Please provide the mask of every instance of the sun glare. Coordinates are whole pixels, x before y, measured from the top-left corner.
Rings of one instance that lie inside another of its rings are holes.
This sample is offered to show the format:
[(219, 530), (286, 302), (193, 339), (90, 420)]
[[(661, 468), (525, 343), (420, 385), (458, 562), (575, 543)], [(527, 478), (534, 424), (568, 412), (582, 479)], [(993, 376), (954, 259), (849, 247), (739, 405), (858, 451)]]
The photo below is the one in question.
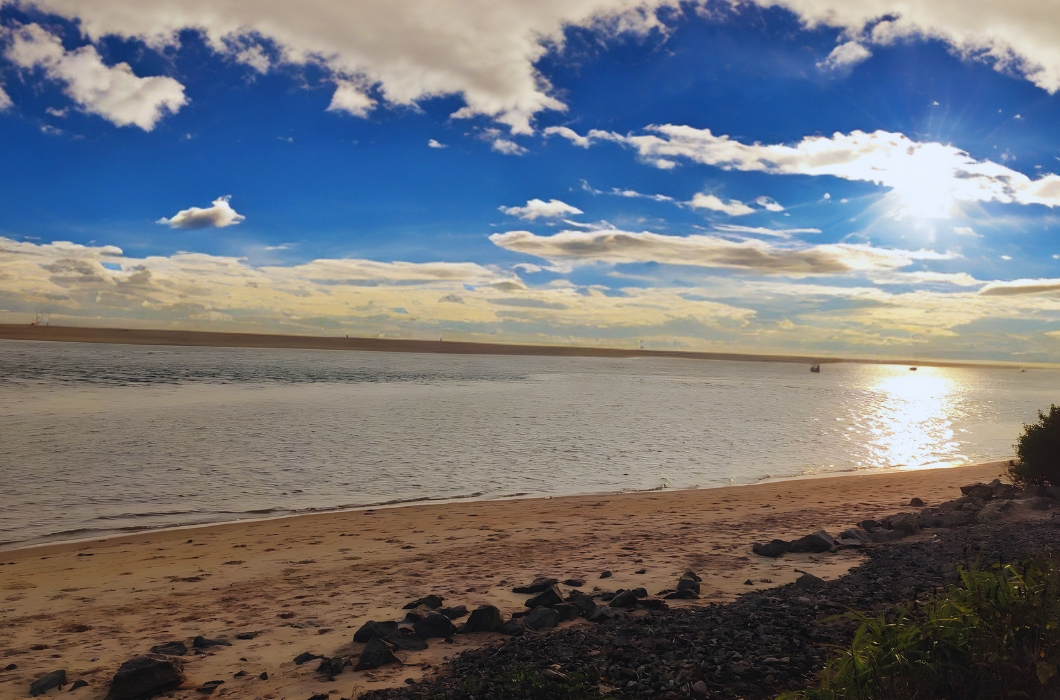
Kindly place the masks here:
[(873, 438), (869, 447), (874, 467), (896, 467), (908, 470), (957, 465), (967, 461), (960, 453), (960, 444), (955, 441), (951, 415), (956, 382), (941, 369), (921, 368), (914, 372), (904, 368), (896, 368), (880, 379), (873, 388), (878, 397), (874, 404), (874, 409), (868, 418), (868, 426)]

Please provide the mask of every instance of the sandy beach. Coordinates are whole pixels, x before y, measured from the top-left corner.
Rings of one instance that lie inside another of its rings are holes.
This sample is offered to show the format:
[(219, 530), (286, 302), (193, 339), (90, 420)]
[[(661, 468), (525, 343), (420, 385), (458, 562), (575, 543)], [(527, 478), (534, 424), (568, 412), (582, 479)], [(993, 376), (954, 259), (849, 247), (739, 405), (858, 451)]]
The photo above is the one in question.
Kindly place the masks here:
[[(427, 651), (400, 654), (405, 665), (366, 672), (345, 671), (332, 682), (316, 673), (316, 662), (295, 666), (293, 658), (304, 651), (327, 656), (357, 656), (362, 645), (351, 642), (353, 631), (366, 621), (402, 619), (404, 603), (431, 592), (445, 597), (446, 605), (494, 603), (506, 615), (522, 609), (525, 597), (510, 590), (540, 575), (585, 578), (584, 590), (645, 587), (652, 593), (672, 587), (680, 573), (691, 567), (704, 577), (701, 601), (669, 601), (684, 606), (731, 600), (739, 593), (794, 581), (797, 568), (830, 580), (860, 561), (856, 553), (789, 555), (774, 561), (750, 554), (753, 540), (796, 537), (820, 528), (838, 531), (863, 518), (898, 512), (915, 496), (930, 505), (959, 496), (959, 485), (998, 477), (1002, 462), (956, 468), (805, 479), (727, 488), (536, 499), (450, 503), (328, 513), (137, 534), (96, 541), (52, 545), (0, 552), (0, 618), (6, 633), (0, 641), (0, 698), (27, 698), (30, 681), (59, 667), (90, 684), (73, 692), (75, 697), (102, 699), (119, 664), (156, 644), (202, 636), (228, 639), (232, 645), (185, 656), (188, 683), (174, 697), (201, 697), (194, 689), (209, 680), (225, 680), (215, 694), (244, 698), (307, 698), (318, 692), (345, 698), (428, 674), (463, 648), (491, 643), (503, 637), (484, 633), (455, 636), (453, 645), (435, 639)], [(244, 632), (258, 632), (254, 639), (236, 640)]]

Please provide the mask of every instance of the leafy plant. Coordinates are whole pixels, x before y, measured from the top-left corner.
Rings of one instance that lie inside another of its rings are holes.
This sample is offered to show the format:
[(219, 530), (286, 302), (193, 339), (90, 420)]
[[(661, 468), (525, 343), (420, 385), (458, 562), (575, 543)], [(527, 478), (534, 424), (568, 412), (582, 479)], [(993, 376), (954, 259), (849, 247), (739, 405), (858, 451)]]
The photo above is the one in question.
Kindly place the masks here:
[(925, 602), (895, 609), (890, 614), (871, 617), (855, 612), (847, 616), (860, 623), (849, 648), (841, 649), (821, 673), (818, 687), (781, 696), (781, 700), (973, 700), (991, 698), (1052, 698), (1060, 687), (1060, 659), (1060, 567), (1055, 560), (1036, 559), (1020, 567), (998, 565), (986, 570), (960, 571), (961, 583), (950, 587), (946, 593)]
[(1019, 437), (1015, 446), (1016, 459), (1011, 462), (1007, 472), (1013, 483), (1019, 486), (1042, 486), (1052, 484), (1060, 485), (1060, 407), (1051, 404), (1049, 413), (1038, 412), (1039, 419), (1037, 423), (1025, 425), (1023, 434)]

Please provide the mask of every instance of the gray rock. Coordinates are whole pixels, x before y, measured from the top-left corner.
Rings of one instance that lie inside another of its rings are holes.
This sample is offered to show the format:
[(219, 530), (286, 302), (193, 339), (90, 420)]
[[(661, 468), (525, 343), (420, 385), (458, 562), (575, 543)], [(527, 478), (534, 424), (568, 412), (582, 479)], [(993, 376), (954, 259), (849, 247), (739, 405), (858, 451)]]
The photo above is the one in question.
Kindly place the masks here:
[(798, 589), (806, 589), (806, 590), (815, 588), (824, 584), (824, 580), (809, 573), (803, 573), (795, 582), (794, 586)]
[(889, 524), (892, 529), (899, 530), (908, 535), (914, 534), (920, 530), (918, 515), (907, 513), (901, 513), (889, 518)]
[(294, 658), (293, 660), (296, 665), (301, 665), (305, 663), (314, 659), (321, 658), (320, 655), (316, 655), (309, 652), (303, 652)]
[(922, 508), (925, 504), (923, 500), (917, 497), (915, 497), (910, 500), (909, 505), (912, 507)]
[(768, 543), (764, 544), (755, 542), (752, 546), (752, 552), (757, 555), (766, 557), (775, 558), (779, 557), (789, 551), (790, 543), (784, 540), (775, 539)]
[(647, 588), (639, 587), (632, 589), (632, 593), (638, 598), (644, 598), (648, 596)]
[(556, 627), (561, 620), (560, 613), (553, 608), (541, 606), (536, 608), (527, 615), (523, 620), (526, 627), (535, 631), (543, 629)]
[(86, 687), (89, 685), (88, 682), (82, 679), (78, 679), (73, 682), (69, 690), (71, 692), (78, 689), (82, 687)]
[(948, 512), (944, 512), (941, 517), (942, 527), (950, 528), (960, 526), (971, 524), (974, 520), (974, 514), (960, 510)]
[(825, 531), (821, 530), (791, 542), (789, 546), (789, 551), (795, 553), (801, 553), (805, 552), (816, 553), (821, 553), (829, 551), (836, 543), (835, 539)]
[(624, 590), (617, 594), (609, 603), (609, 607), (616, 608), (631, 608), (636, 607), (639, 601), (636, 595), (630, 590)]
[(376, 637), (371, 639), (365, 647), (361, 655), (355, 668), (356, 671), (373, 669), (393, 664), (401, 664), (400, 660), (395, 656), (390, 646), (382, 640)]
[(596, 609), (596, 603), (590, 597), (580, 593), (569, 596), (567, 602), (577, 608), (581, 616), (588, 616)]
[(464, 605), (460, 605), (456, 606), (439, 609), (439, 612), (443, 615), (453, 620), (462, 618), (469, 614), (467, 607)]
[(1052, 507), (1049, 499), (1039, 496), (1028, 499), (1028, 502), (1032, 510), (1048, 510)]
[(530, 594), (534, 594), (542, 592), (548, 589), (559, 582), (557, 579), (552, 578), (538, 577), (531, 584), (524, 586), (519, 586), (512, 589), (513, 593)]
[(699, 595), (697, 591), (690, 589), (682, 589), (666, 594), (664, 599), (698, 599)]
[(398, 629), (398, 623), (389, 621), (385, 622), (378, 622), (369, 620), (356, 631), (353, 638), (353, 642), (366, 643), (373, 638), (384, 638), (393, 632)]
[(540, 606), (551, 607), (559, 603), (563, 602), (563, 597), (561, 591), (557, 586), (553, 585), (544, 591), (525, 601), (525, 606), (529, 608), (535, 608)]
[(171, 657), (155, 656), (139, 656), (127, 661), (120, 666), (112, 680), (107, 700), (137, 700), (143, 697), (150, 697), (178, 687), (185, 682), (182, 663), (178, 660)]
[(426, 617), (414, 623), (413, 628), (415, 632), (421, 639), (440, 638), (449, 637), (456, 632), (456, 628), (450, 619), (440, 614), (435, 614)]
[(186, 654), (188, 650), (187, 646), (182, 641), (174, 641), (152, 646), (149, 653), (173, 656), (182, 656)]
[(969, 497), (985, 501), (993, 498), (994, 485), (1000, 485), (1000, 479), (991, 484), (986, 484), (980, 483), (968, 485), (960, 487), (962, 494)]
[(409, 610), (405, 615), (404, 622), (409, 623), (414, 623), (431, 615), (439, 614), (439, 611), (425, 606), (418, 606), (417, 608)]
[(554, 608), (560, 616), (561, 621), (571, 620), (579, 618), (581, 615), (581, 609), (569, 602), (556, 604)]
[(437, 609), (442, 607), (444, 599), (442, 596), (431, 594), (405, 604), (402, 609), (411, 610), (421, 606), (424, 606), (431, 609)]
[(867, 519), (858, 523), (858, 527), (870, 533), (874, 530), (880, 527), (880, 523), (878, 521), (871, 519)]
[(29, 694), (34, 697), (41, 695), (53, 688), (57, 688), (61, 690), (63, 685), (67, 684), (67, 674), (65, 670), (57, 670), (46, 674), (31, 683), (29, 690)]
[(687, 570), (682, 574), (682, 578), (690, 578), (698, 583), (698, 582), (702, 582), (702, 578), (693, 570)]
[(847, 539), (847, 540), (854, 539), (859, 540), (864, 543), (871, 542), (871, 539), (866, 531), (859, 528), (852, 528), (844, 531), (840, 533), (839, 538), (840, 540)]
[(331, 658), (323, 658), (315, 672), (330, 676), (333, 676), (341, 674), (346, 665), (347, 661), (344, 657), (335, 657)]
[(193, 647), (199, 649), (204, 649), (219, 646), (232, 646), (229, 641), (222, 639), (208, 639), (201, 635), (194, 637), (193, 643)]
[(498, 608), (493, 605), (482, 605), (471, 612), (466, 624), (462, 627), (461, 632), (495, 632), (499, 630), (503, 623), (502, 617)]
[(683, 577), (678, 581), (677, 588), (677, 592), (686, 591), (691, 591), (697, 594), (699, 594), (701, 590), (701, 586), (700, 582), (688, 577)]
[(618, 611), (607, 606), (599, 605), (592, 614), (589, 615), (588, 620), (592, 622), (602, 623), (615, 618), (619, 614)]
[(383, 639), (395, 649), (403, 651), (420, 651), (428, 648), (427, 642), (419, 637), (411, 628), (398, 628)]
[(661, 599), (655, 598), (644, 598), (639, 601), (641, 607), (652, 610), (668, 610), (669, 606)]
[(498, 630), (498, 632), (505, 635), (515, 637), (524, 635), (525, 629), (522, 620), (518, 619), (510, 619), (503, 624)]
[(880, 528), (870, 533), (870, 537), (874, 543), (884, 543), (898, 540), (904, 538), (908, 534), (901, 530), (893, 529), (886, 529)]

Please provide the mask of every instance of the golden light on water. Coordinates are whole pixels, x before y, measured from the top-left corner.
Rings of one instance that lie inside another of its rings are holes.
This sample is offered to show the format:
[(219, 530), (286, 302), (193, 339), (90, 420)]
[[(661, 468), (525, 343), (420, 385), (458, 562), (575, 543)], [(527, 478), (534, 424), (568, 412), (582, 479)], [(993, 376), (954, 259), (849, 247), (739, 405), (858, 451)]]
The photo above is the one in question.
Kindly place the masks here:
[(916, 372), (905, 368), (887, 367), (871, 390), (877, 397), (872, 411), (865, 417), (867, 429), (872, 437), (869, 446), (872, 467), (896, 467), (909, 470), (958, 465), (968, 461), (960, 453), (960, 444), (955, 439), (952, 413), (955, 409), (955, 395), (959, 388), (957, 380), (945, 369), (920, 367)]

